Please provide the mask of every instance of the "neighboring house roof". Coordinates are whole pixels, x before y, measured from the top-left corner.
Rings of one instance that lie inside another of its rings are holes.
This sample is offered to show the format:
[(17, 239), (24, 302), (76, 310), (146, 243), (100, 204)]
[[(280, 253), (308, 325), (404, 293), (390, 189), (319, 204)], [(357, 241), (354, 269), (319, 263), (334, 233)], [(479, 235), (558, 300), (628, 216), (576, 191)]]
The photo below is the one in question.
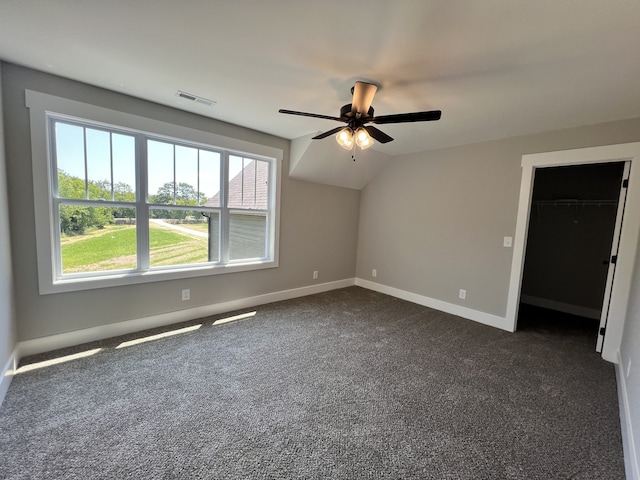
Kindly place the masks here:
[[(246, 165), (228, 184), (228, 206), (231, 208), (240, 208), (266, 210), (268, 207), (268, 188), (269, 166), (268, 162), (251, 160)], [(208, 207), (220, 207), (220, 191), (204, 204)]]

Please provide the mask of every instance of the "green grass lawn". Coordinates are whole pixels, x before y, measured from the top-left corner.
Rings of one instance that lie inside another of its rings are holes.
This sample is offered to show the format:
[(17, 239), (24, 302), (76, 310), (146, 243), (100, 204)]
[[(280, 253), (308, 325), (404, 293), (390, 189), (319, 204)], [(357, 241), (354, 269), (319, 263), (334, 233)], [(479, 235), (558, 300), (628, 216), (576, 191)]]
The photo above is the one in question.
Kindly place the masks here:
[[(63, 273), (68, 273), (115, 270), (136, 268), (136, 231), (135, 226), (108, 226), (103, 229), (98, 230), (85, 235), (61, 239), (61, 245)], [(151, 224), (150, 233), (151, 266), (188, 264), (208, 262), (207, 239), (194, 237)]]
[(136, 268), (136, 231), (134, 226), (110, 226), (84, 235), (61, 239), (61, 246), (63, 273)]
[(193, 224), (185, 223), (179, 225), (180, 227), (205, 233), (208, 232), (208, 228), (209, 228), (207, 223), (201, 223)]
[(208, 261), (208, 243), (207, 238), (195, 237), (182, 233), (174, 231), (152, 224), (150, 231), (150, 260), (151, 266), (159, 266), (201, 263)]

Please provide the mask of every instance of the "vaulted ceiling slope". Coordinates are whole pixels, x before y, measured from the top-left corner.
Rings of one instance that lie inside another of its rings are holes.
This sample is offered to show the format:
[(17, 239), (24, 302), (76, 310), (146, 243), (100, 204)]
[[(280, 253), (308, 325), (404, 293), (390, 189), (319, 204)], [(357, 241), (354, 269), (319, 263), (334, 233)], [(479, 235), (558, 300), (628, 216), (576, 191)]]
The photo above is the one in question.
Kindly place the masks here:
[[(637, 48), (640, 43), (640, 2), (617, 0), (556, 1), (458, 0), (330, 0), (319, 2), (280, 0), (259, 0), (160, 2), (120, 0), (105, 2), (78, 2), (74, 0), (1, 0), (0, 5), (0, 59), (19, 64), (294, 140), (336, 126), (332, 121), (278, 114), (279, 107), (336, 116), (341, 106), (351, 101), (350, 89), (356, 80), (372, 81), (380, 86), (373, 103), (377, 115), (437, 109), (444, 112), (439, 122), (387, 125), (384, 130), (396, 141), (373, 147), (386, 157), (425, 150), (640, 116), (640, 65)], [(350, 164), (350, 155), (329, 138), (321, 141), (335, 144), (321, 148)], [(212, 107), (176, 96), (178, 89), (216, 102)], [(309, 152), (301, 161), (316, 163), (305, 169), (320, 171), (323, 159)]]

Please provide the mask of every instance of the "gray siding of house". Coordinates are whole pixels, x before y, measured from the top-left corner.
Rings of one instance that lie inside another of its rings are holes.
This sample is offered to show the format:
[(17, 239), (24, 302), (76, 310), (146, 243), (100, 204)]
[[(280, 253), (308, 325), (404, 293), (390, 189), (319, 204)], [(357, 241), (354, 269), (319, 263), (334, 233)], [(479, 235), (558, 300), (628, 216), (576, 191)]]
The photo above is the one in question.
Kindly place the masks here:
[(265, 256), (266, 240), (266, 215), (234, 214), (230, 218), (230, 247), (229, 251), (230, 259), (260, 258)]

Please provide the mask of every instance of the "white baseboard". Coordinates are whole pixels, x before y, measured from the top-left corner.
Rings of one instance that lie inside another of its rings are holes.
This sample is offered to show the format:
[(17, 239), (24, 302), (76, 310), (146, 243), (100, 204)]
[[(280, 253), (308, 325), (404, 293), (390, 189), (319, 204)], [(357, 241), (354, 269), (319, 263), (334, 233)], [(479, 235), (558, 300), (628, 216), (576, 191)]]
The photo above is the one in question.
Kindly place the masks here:
[(18, 358), (18, 346), (16, 346), (7, 361), (3, 368), (0, 372), (0, 407), (3, 402), (10, 385), (13, 378), (14, 372), (16, 371), (19, 359)]
[(525, 304), (562, 312), (587, 318), (600, 319), (601, 315), (601, 311), (597, 309), (580, 306), (543, 298), (522, 294), (520, 298), (521, 302)]
[(31, 355), (68, 347), (152, 328), (159, 327), (256, 306), (300, 297), (355, 285), (355, 278), (341, 280), (276, 292), (198, 307), (114, 323), (20, 342), (18, 346), (19, 359)]
[(380, 284), (356, 277), (355, 285), (386, 294), (424, 306), (448, 313), (481, 323), (490, 326), (511, 332), (513, 331), (513, 325), (506, 318), (453, 304), (421, 295)]
[(152, 328), (159, 327), (256, 306), (300, 297), (355, 285), (399, 298), (508, 331), (512, 331), (512, 327), (505, 318), (467, 308), (358, 278), (350, 278), (341, 280), (276, 292), (198, 307), (88, 328), (19, 342), (14, 356), (16, 364), (23, 357), (68, 347)]
[(634, 441), (632, 420), (629, 401), (626, 386), (626, 377), (620, 352), (618, 349), (617, 353), (617, 361), (615, 365), (617, 378), (619, 405), (624, 456), (626, 475), (627, 480), (640, 480), (640, 466), (638, 463), (638, 457)]

